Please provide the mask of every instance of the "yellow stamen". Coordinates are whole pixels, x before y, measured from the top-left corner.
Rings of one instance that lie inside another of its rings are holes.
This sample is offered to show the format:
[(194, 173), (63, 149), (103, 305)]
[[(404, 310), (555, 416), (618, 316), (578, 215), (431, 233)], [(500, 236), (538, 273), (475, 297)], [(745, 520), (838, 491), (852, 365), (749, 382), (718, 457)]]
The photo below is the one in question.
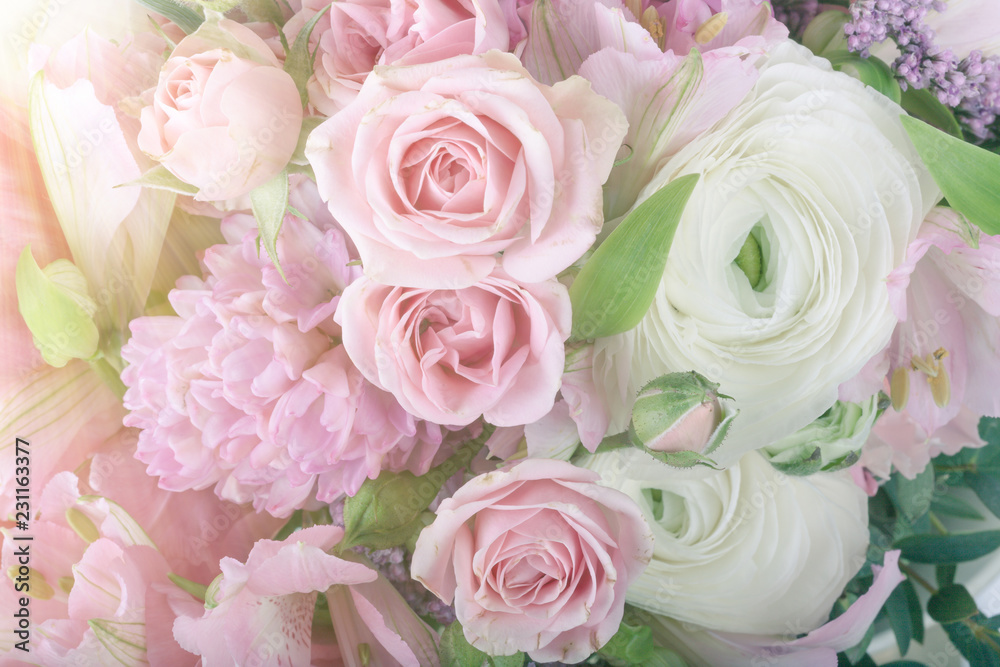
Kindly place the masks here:
[(358, 646), (359, 659), (363, 667), (368, 667), (371, 662), (371, 649), (368, 643), (360, 643)]
[(715, 38), (722, 30), (725, 26), (728, 20), (728, 14), (725, 12), (721, 12), (714, 15), (710, 18), (697, 29), (694, 36), (696, 43), (701, 44), (705, 44)]
[(905, 367), (898, 367), (893, 371), (890, 382), (890, 394), (893, 408), (898, 412), (904, 409), (908, 401), (909, 385), (909, 370)]
[(666, 22), (659, 15), (653, 7), (649, 7), (642, 15), (640, 21), (640, 25), (648, 31), (661, 50), (665, 47)]
[(58, 583), (61, 590), (67, 594), (69, 594), (71, 591), (75, 582), (74, 578), (70, 576), (59, 578)]
[(915, 370), (925, 374), (930, 388), (933, 400), (937, 406), (942, 408), (950, 404), (950, 380), (947, 370), (941, 360), (949, 355), (947, 350), (942, 347), (922, 358), (918, 356), (911, 357), (911, 367)]
[[(42, 574), (36, 570), (28, 567), (27, 582), (27, 590), (22, 591), (34, 599), (42, 600), (46, 600), (50, 599), (54, 596), (55, 592), (47, 582)], [(7, 574), (9, 578), (16, 583), (23, 583), (25, 580), (20, 578), (20, 566), (14, 565), (8, 568)]]
[(91, 519), (80, 510), (74, 507), (70, 507), (65, 512), (65, 518), (70, 527), (84, 540), (89, 543), (95, 542), (100, 538), (100, 534), (97, 528)]

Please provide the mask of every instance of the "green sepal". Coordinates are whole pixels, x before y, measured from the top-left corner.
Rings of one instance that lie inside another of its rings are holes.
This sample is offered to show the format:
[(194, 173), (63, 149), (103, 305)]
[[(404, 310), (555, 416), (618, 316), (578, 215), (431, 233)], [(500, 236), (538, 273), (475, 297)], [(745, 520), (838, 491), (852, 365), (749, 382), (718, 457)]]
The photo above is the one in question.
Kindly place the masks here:
[(199, 188), (184, 182), (168, 170), (163, 164), (158, 164), (147, 171), (136, 180), (121, 184), (115, 187), (139, 186), (168, 191), (183, 195), (194, 196), (199, 192)]
[(1000, 234), (1000, 190), (995, 186), (1000, 180), (1000, 156), (956, 138), (919, 120), (903, 115), (901, 121), (922, 160), (947, 199), (949, 206), (965, 215), (971, 222), (990, 235)]
[(572, 341), (587, 340), (609, 336), (629, 330), (640, 322), (650, 307), (662, 278), (671, 244), (685, 206), (699, 178), (698, 174), (690, 174), (671, 181), (634, 209), (596, 250), (580, 271), (569, 290), (573, 314)]
[(303, 108), (308, 104), (308, 97), (307, 82), (313, 74), (315, 52), (309, 52), (309, 38), (315, 26), (323, 15), (331, 8), (332, 4), (325, 7), (314, 15), (300, 30), (286, 56), (283, 70), (292, 77), (299, 91)]
[(314, 129), (328, 119), (326, 117), (316, 116), (307, 116), (303, 120), (297, 144), (292, 156), (290, 160), (291, 164), (298, 166), (305, 166), (309, 164), (305, 154), (305, 150), (308, 137)]
[(276, 240), (281, 228), (288, 205), (289, 189), (288, 173), (285, 169), (271, 180), (251, 191), (250, 196), (254, 216), (257, 222), (260, 238), (268, 254), (283, 280), (287, 281), (280, 265), (276, 247)]
[(15, 278), (18, 308), (34, 339), (35, 344), (48, 364), (57, 367), (63, 367), (72, 359), (93, 359), (98, 352), (100, 335), (91, 312), (87, 312), (85, 305), (94, 303), (86, 293), (86, 280), (75, 266), (66, 260), (57, 260), (42, 270), (35, 261), (29, 245), (22, 252), (17, 264)]

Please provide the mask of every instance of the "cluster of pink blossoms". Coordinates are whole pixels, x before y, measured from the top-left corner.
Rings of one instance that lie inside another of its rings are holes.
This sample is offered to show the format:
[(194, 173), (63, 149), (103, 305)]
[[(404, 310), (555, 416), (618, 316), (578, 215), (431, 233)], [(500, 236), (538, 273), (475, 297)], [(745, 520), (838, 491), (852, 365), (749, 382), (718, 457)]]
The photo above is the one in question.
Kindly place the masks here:
[(301, 507), (314, 508), (357, 490), (366, 478), (375, 478), (382, 469), (426, 472), (446, 433), (441, 427), (412, 417), (392, 396), (367, 382), (346, 354), (334, 316), (344, 289), (360, 276), (360, 269), (351, 265), (349, 242), (318, 201), (312, 181), (301, 181), (292, 194), (292, 205), (309, 219), (287, 215), (277, 247), (284, 276), (258, 248), (254, 218), (239, 212), (224, 219), (221, 227), (228, 243), (207, 249), (203, 260), (205, 279), (185, 275), (169, 298), (178, 315), (141, 318), (132, 323), (133, 335), (122, 354), (130, 365), (121, 377), (129, 387), (124, 403), (131, 411), (125, 424), (142, 429), (136, 453), (164, 488), (176, 491), (211, 487), (223, 498), (283, 517)]

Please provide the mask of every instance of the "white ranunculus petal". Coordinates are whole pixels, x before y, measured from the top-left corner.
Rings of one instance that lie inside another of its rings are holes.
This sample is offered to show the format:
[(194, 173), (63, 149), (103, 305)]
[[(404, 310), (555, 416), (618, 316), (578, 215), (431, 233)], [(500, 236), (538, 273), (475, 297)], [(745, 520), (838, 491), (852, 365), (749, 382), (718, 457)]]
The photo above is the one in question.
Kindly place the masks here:
[[(642, 451), (628, 448), (588, 457), (580, 464), (601, 474), (602, 484), (622, 491), (637, 503), (654, 534), (654, 553), (648, 567), (629, 588), (625, 599), (635, 606), (681, 621), (720, 631), (753, 634), (781, 634), (789, 631), (788, 622), (807, 630), (822, 625), (845, 585), (864, 562), (868, 544), (867, 497), (846, 471), (799, 477), (786, 476), (773, 468), (756, 452), (747, 453), (736, 465), (724, 471), (680, 479)], [(659, 519), (649, 491), (656, 490), (666, 499)]]
[[(712, 456), (722, 466), (735, 464), (743, 454), (784, 437), (816, 419), (837, 400), (837, 386), (857, 374), (867, 361), (887, 344), (896, 320), (889, 306), (885, 277), (900, 263), (926, 212), (940, 196), (898, 121), (903, 109), (790, 41), (774, 48), (752, 93), (715, 127), (690, 143), (667, 162), (639, 197), (639, 203), (677, 176), (693, 173), (702, 175), (683, 213), (655, 300), (643, 321), (630, 332), (595, 342), (594, 378), (611, 408), (611, 433), (625, 430), (638, 389), (662, 374), (694, 370), (721, 385), (740, 411), (725, 442)], [(734, 261), (748, 234), (756, 228), (764, 256), (763, 279), (754, 289)]]

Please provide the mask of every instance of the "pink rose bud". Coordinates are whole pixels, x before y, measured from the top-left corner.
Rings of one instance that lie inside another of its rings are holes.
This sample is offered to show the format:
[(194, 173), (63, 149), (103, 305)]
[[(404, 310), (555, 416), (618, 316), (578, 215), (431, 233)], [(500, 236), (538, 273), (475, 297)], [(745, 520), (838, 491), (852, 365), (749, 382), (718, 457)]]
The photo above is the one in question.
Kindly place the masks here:
[(138, 148), (158, 161), (177, 178), (199, 189), (194, 199), (210, 201), (227, 200), (242, 196), (270, 180), (285, 168), (296, 147), (302, 122), (302, 105), (298, 89), (267, 44), (247, 27), (223, 18), (214, 29), (203, 36), (201, 29), (179, 43), (162, 69), (151, 105), (142, 109)]
[(695, 372), (665, 374), (643, 387), (634, 403), (629, 431), (632, 441), (656, 452), (705, 451), (723, 422), (724, 412), (716, 392), (719, 386)]

